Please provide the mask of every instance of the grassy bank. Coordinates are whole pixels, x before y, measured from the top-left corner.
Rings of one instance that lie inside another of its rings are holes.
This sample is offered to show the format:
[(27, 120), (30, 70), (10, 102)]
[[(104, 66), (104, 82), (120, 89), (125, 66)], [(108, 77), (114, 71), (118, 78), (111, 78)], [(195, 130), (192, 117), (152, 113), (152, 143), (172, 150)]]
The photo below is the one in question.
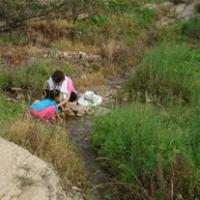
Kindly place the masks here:
[[(166, 112), (160, 112), (149, 105), (135, 104), (116, 109), (111, 114), (97, 119), (93, 129), (92, 143), (98, 150), (98, 154), (106, 160), (110, 170), (115, 176), (115, 178), (123, 183), (127, 186), (127, 194), (123, 196), (126, 199), (130, 198), (139, 199), (165, 199), (172, 198), (172, 186), (173, 188), (173, 198), (177, 198), (181, 195), (183, 199), (190, 199), (199, 196), (198, 189), (199, 174), (198, 164), (195, 162), (199, 161), (192, 155), (197, 155), (198, 149), (198, 145), (195, 141), (198, 136), (198, 132), (195, 133), (193, 128), (197, 127), (198, 124), (192, 124), (195, 126), (189, 130), (181, 127), (170, 119)], [(190, 138), (190, 142), (188, 143), (188, 138)]]
[(176, 44), (162, 43), (151, 49), (145, 55), (140, 67), (137, 71), (135, 75), (129, 80), (126, 86), (126, 89), (129, 94), (129, 99), (139, 98), (143, 101), (150, 101), (164, 103), (162, 104), (169, 102), (170, 100), (174, 101), (179, 100), (183, 103), (188, 104), (196, 104), (199, 99), (200, 89), (199, 91), (200, 79), (200, 70), (199, 66), (200, 62), (199, 57), (200, 53), (199, 48), (193, 48), (186, 44)]
[(120, 100), (128, 100), (127, 105), (118, 107), (110, 114), (97, 118), (94, 124), (93, 129), (92, 142), (100, 156), (106, 160), (108, 169), (119, 183), (122, 190), (124, 190), (124, 199), (194, 199), (199, 197), (200, 193), (199, 158), (199, 120), (200, 68), (200, 57), (198, 33), (198, 23), (194, 23), (195, 18), (190, 21), (180, 23), (164, 31), (159, 33), (160, 39), (155, 45), (146, 51), (142, 60), (137, 69), (129, 78), (119, 95)]

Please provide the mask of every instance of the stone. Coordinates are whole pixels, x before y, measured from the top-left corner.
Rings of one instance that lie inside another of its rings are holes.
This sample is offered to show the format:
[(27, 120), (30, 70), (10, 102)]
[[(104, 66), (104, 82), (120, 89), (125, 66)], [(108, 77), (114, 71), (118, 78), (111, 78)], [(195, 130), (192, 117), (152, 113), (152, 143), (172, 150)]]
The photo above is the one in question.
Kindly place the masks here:
[(17, 95), (16, 99), (19, 100), (24, 100), (25, 98), (24, 94), (21, 93)]
[(197, 0), (195, 1), (191, 4), (185, 7), (184, 11), (180, 13), (177, 17), (180, 19), (187, 20), (194, 16), (197, 12), (197, 8), (200, 4), (200, 2)]
[[(50, 200), (74, 200), (72, 193), (68, 192), (67, 197), (60, 184), (60, 181), (53, 169), (46, 163), (30, 153), (26, 150), (12, 143), (0, 138), (0, 191), (0, 199), (3, 200)], [(79, 200), (82, 198), (79, 192)], [(75, 194), (75, 195), (77, 199), (77, 195)]]
[(167, 2), (160, 3), (159, 6), (159, 7), (163, 9), (168, 10), (175, 5), (171, 2), (167, 1)]
[(19, 93), (17, 92), (22, 92), (23, 91), (22, 88), (13, 87), (12, 86), (11, 91), (15, 92)]
[(79, 51), (79, 58), (86, 58), (87, 57), (87, 53), (83, 52), (84, 51)]
[(82, 13), (81, 15), (80, 13), (77, 19), (78, 20), (84, 20), (89, 18), (89, 14), (87, 13)]
[(168, 25), (173, 23), (175, 20), (167, 17), (162, 18), (160, 21), (159, 20), (156, 24), (157, 29), (158, 28), (161, 28)]
[(158, 10), (159, 8), (157, 4), (146, 4), (145, 3), (144, 8), (146, 8), (150, 10)]
[(175, 15), (177, 16), (182, 12), (183, 12), (186, 7), (186, 4), (180, 4), (176, 6), (175, 9)]

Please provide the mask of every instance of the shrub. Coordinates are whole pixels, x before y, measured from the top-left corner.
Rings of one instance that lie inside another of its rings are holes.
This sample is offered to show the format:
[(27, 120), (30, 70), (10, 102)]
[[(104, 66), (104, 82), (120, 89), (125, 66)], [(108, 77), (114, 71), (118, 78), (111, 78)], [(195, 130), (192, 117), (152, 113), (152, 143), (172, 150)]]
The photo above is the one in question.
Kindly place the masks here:
[(140, 97), (142, 101), (148, 100), (153, 101), (158, 101), (162, 103), (166, 103), (172, 100), (180, 100), (184, 103), (194, 104), (198, 102), (200, 92), (199, 91), (200, 70), (199, 65), (200, 62), (199, 57), (199, 49), (193, 49), (185, 45), (178, 45), (162, 43), (156, 47), (152, 48), (148, 53), (146, 53), (140, 67), (135, 74), (131, 77), (126, 86), (125, 90), (129, 93), (131, 98), (136, 97)]
[(193, 39), (200, 40), (200, 17), (197, 16), (193, 18), (188, 21), (184, 22), (182, 25), (182, 33), (188, 36)]
[(193, 177), (193, 170), (191, 164), (187, 159), (190, 155), (186, 150), (184, 140), (186, 133), (173, 123), (150, 107), (137, 104), (116, 109), (111, 113), (105, 116), (98, 117), (93, 128), (92, 142), (98, 149), (98, 154), (106, 159), (110, 169), (114, 173), (121, 182), (128, 182), (131, 186), (134, 199), (167, 199), (167, 196), (170, 192), (171, 184), (173, 181), (174, 187), (174, 196), (181, 194), (184, 199), (190, 199), (195, 192), (195, 183)]
[(139, 27), (143, 28), (147, 28), (151, 23), (156, 16), (157, 15), (156, 11), (145, 8), (141, 6), (137, 6), (135, 9), (135, 17), (134, 15), (133, 20)]

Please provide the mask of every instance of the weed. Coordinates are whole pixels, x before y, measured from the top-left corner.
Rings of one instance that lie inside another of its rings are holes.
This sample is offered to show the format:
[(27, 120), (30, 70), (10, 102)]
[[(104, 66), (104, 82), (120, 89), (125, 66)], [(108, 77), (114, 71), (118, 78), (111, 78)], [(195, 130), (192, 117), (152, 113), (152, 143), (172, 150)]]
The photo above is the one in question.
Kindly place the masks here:
[(145, 101), (147, 95), (152, 101), (157, 101), (165, 103), (174, 99), (180, 100), (186, 103), (194, 104), (198, 102), (199, 96), (199, 82), (200, 78), (199, 63), (199, 49), (192, 49), (185, 45), (175, 45), (163, 43), (153, 48), (145, 55), (140, 68), (133, 76), (127, 84), (126, 89), (131, 97), (140, 97), (142, 101)]
[[(147, 199), (152, 197), (153, 199), (168, 198), (167, 196), (170, 192), (170, 188), (173, 180), (174, 196), (180, 194), (186, 199), (192, 196), (195, 189), (195, 181), (192, 173), (193, 169), (192, 166), (187, 158), (190, 158), (190, 152), (186, 152), (185, 139), (187, 133), (172, 122), (166, 119), (162, 113), (159, 113), (149, 106), (141, 105), (136, 103), (135, 104), (116, 109), (108, 115), (97, 118), (93, 129), (92, 142), (98, 149), (99, 156), (106, 157), (109, 168), (116, 176), (121, 181), (128, 182), (133, 189), (139, 188), (140, 192), (143, 196), (143, 198), (136, 197), (139, 192), (134, 193), (134, 197), (137, 199)], [(184, 174), (186, 176), (181, 176), (180, 174)], [(143, 192), (147, 190), (147, 194)]]
[(188, 36), (192, 39), (200, 40), (200, 17), (197, 16), (193, 18), (188, 21), (187, 21), (183, 23), (182, 24), (182, 33)]
[[(35, 121), (25, 120), (21, 119), (16, 121), (5, 130), (4, 137), (13, 142), (25, 148), (42, 159), (53, 164), (54, 167), (57, 171), (62, 180), (63, 185), (65, 189), (70, 189), (71, 186), (76, 185), (86, 191), (86, 174), (84, 168), (79, 159), (70, 139), (65, 131), (61, 128), (57, 126), (53, 125), (44, 125)], [(26, 180), (24, 180), (24, 181), (26, 185)]]

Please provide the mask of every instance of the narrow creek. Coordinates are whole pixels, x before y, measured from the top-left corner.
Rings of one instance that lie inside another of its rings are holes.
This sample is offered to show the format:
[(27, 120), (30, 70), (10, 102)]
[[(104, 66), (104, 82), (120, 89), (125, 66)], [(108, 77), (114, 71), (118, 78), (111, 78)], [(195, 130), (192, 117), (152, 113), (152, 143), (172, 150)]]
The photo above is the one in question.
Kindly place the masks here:
[(118, 191), (117, 187), (113, 187), (112, 180), (111, 176), (109, 175), (103, 166), (103, 161), (99, 161), (96, 159), (97, 155), (95, 151), (90, 142), (91, 131), (92, 125), (92, 118), (91, 116), (89, 117), (85, 117), (81, 119), (72, 119), (67, 121), (66, 126), (67, 131), (69, 132), (80, 154), (82, 160), (88, 171), (88, 177), (89, 187), (90, 189), (87, 195), (87, 200), (121, 200), (122, 194)]
[[(90, 141), (92, 129), (92, 124), (94, 117), (93, 115), (83, 117), (79, 118), (67, 119), (65, 126), (66, 130), (68, 131), (76, 146), (78, 150), (82, 160), (88, 172), (88, 180), (90, 189), (86, 198), (88, 200), (122, 200), (123, 196), (122, 192), (117, 188), (116, 184), (113, 184), (114, 180), (105, 168), (105, 161), (96, 158), (99, 156), (96, 154), (95, 150)], [(107, 88), (107, 92), (103, 91), (107, 94), (102, 95), (106, 100), (106, 96), (113, 99), (113, 93), (117, 92), (123, 81), (122, 79), (117, 79)], [(111, 109), (113, 106), (110, 100), (108, 103), (103, 102), (104, 106)]]

